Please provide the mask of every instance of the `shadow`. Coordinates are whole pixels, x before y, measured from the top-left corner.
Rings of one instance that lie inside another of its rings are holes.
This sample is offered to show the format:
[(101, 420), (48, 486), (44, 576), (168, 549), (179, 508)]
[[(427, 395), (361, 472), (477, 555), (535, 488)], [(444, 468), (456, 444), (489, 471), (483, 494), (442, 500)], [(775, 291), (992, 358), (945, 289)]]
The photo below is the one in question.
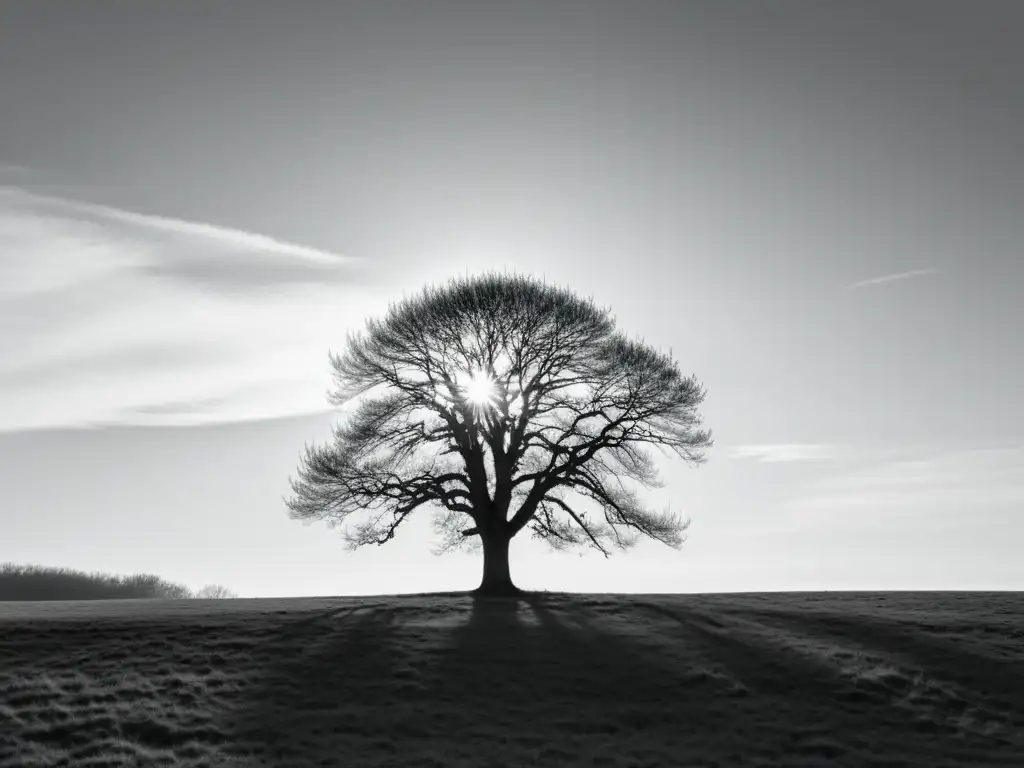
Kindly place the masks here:
[[(0, 703), (0, 760), (20, 765), (32, 751), (57, 746), (81, 761), (115, 750), (172, 750), (181, 763), (193, 766), (397, 766), (503, 768), (525, 765), (605, 766), (728, 765), (1019, 765), (1022, 743), (1019, 657), (976, 663), (980, 650), (873, 615), (841, 616), (786, 607), (786, 598), (705, 598), (527, 593), (509, 599), (457, 594), (347, 599), (315, 605), (274, 601), (254, 610), (157, 616), (143, 613), (100, 620), (8, 622), (0, 638)], [(844, 668), (868, 669), (871, 655), (893, 660), (893, 675), (849, 677)], [(947, 687), (923, 684), (907, 672), (917, 666)], [(1000, 699), (1004, 708), (985, 714), (979, 691)], [(919, 617), (930, 604), (917, 604)]]
[(370, 605), (322, 612), (286, 623), (265, 636), (250, 656), (253, 674), (230, 709), (224, 729), (231, 737), (230, 756), (248, 765), (277, 765), (290, 760), (303, 765), (359, 764), (354, 758), (363, 750), (390, 752), (388, 718), (381, 716), (409, 694), (396, 672), (393, 645), (395, 612)]
[[(444, 766), (593, 765), (665, 765), (721, 761), (729, 766), (759, 760), (772, 764), (827, 765), (902, 764), (942, 764), (950, 759), (973, 765), (994, 765), (993, 751), (1014, 746), (1004, 733), (985, 736), (964, 730), (957, 717), (966, 711), (942, 706), (942, 700), (914, 701), (906, 679), (876, 681), (850, 678), (828, 658), (806, 652), (802, 638), (777, 632), (771, 621), (784, 621), (801, 637), (821, 637), (826, 627), (815, 617), (761, 617), (746, 609), (717, 614), (714, 605), (683, 599), (532, 593), (500, 598), (458, 593), (379, 598), (342, 611), (324, 612), (282, 625), (250, 655), (260, 677), (240, 692), (232, 716), (230, 753), (247, 764)], [(892, 650), (899, 641), (861, 617), (833, 627), (842, 638), (871, 638)], [(956, 662), (929, 649), (932, 661)]]
[[(1019, 660), (1004, 660), (995, 657), (967, 641), (941, 636), (942, 625), (922, 626), (880, 618), (868, 621), (831, 614), (794, 613), (781, 611), (757, 610), (744, 612), (764, 623), (793, 629), (812, 637), (830, 638), (838, 644), (853, 645), (907, 667), (921, 671), (929, 678), (952, 683), (963, 692), (975, 694), (972, 704), (982, 705), (989, 701), (996, 711), (1024, 713), (1024, 669)], [(978, 630), (997, 632), (985, 626)], [(1020, 716), (1020, 724), (1024, 724), (1024, 716)]]
[[(639, 601), (636, 606), (676, 623), (676, 637), (700, 656), (745, 686), (762, 711), (766, 697), (780, 724), (792, 723), (790, 750), (804, 736), (814, 732), (814, 723), (823, 723), (832, 734), (845, 734), (846, 745), (887, 754), (912, 752), (921, 762), (936, 765), (952, 758), (960, 764), (1001, 765), (992, 755), (1008, 747), (1024, 753), (1024, 722), (1017, 713), (1024, 711), (1024, 689), (1014, 665), (967, 652), (948, 641), (871, 616), (845, 617), (734, 607), (720, 621), (713, 612), (676, 602), (670, 605)], [(955, 681), (957, 688), (944, 685), (943, 681)], [(819, 756), (829, 758), (828, 749)]]
[(402, 757), (401, 765), (517, 766), (527, 764), (619, 765), (616, 750), (632, 749), (640, 764), (664, 765), (667, 755), (728, 751), (730, 727), (707, 701), (729, 695), (729, 681), (686, 668), (633, 632), (617, 631), (612, 620), (622, 609), (621, 600), (591, 602), (580, 596), (524, 593), (514, 597), (485, 597), (470, 594), (389, 599), (349, 614), (292, 625), (289, 635), (269, 640), (259, 656), (268, 663), (258, 684), (247, 689), (229, 728), (240, 748), (236, 755), (258, 765), (260, 759), (304, 761), (295, 764), (378, 764)]

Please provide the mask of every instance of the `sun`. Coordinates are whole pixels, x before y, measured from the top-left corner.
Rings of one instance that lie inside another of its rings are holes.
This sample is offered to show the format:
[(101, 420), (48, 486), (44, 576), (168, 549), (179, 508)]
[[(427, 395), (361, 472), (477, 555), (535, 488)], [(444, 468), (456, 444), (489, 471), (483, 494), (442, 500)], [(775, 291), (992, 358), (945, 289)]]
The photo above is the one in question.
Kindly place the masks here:
[(496, 398), (496, 383), (485, 371), (479, 370), (470, 374), (462, 385), (463, 395), (467, 402), (479, 408), (493, 404)]

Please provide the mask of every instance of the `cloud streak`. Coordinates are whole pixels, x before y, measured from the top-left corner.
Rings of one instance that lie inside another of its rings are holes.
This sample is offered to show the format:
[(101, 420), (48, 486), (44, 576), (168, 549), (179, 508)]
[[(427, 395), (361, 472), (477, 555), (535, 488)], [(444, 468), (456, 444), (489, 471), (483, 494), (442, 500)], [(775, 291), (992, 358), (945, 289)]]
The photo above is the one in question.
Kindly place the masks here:
[(41, 195), (20, 188), (0, 186), (0, 431), (103, 424), (193, 424), (278, 417), (326, 410), (327, 351), (342, 344), (346, 330), (358, 327), (385, 302), (362, 284), (358, 260), (262, 235), (204, 223), (138, 213), (78, 200)]
[[(243, 290), (292, 283), (317, 283), (350, 277), (359, 260), (256, 233), (205, 223), (140, 213), (76, 200), (36, 194), (17, 188), (0, 188), (0, 210), (14, 208), (20, 212), (14, 221), (7, 215), (7, 234), (20, 225), (33, 227), (32, 234), (38, 236), (40, 226), (47, 226), (49, 238), (58, 235), (77, 237), (79, 250), (87, 244), (94, 254), (77, 260), (77, 266), (96, 262), (96, 251), (110, 246), (111, 241), (135, 240), (134, 254), (117, 254), (118, 264), (164, 278), (181, 281), (208, 289)], [(168, 257), (167, 250), (173, 251), (173, 257)]]
[(865, 280), (850, 284), (846, 287), (849, 289), (855, 289), (869, 286), (886, 284), (892, 282), (904, 280), (937, 273), (935, 269), (921, 269), (886, 275)]
[(898, 525), (901, 521), (923, 527), (959, 522), (981, 513), (984, 507), (1016, 510), (1024, 501), (1024, 445), (922, 453), (905, 456), (898, 460), (872, 461), (851, 470), (813, 482), (790, 505), (794, 523), (801, 525), (817, 523), (830, 527), (845, 521), (858, 525), (865, 521), (888, 525)]
[(748, 445), (734, 447), (730, 454), (731, 458), (740, 459), (753, 459), (765, 463), (788, 462), (828, 459), (831, 455), (830, 446), (818, 444), (763, 444), (761, 445)]

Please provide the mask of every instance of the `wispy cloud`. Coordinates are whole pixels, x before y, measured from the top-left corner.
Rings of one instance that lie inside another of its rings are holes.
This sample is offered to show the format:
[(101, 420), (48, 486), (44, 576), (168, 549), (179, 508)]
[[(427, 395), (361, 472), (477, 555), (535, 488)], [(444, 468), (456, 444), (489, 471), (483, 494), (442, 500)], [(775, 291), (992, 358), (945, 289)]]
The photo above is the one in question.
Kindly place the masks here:
[[(76, 265), (78, 269), (96, 264), (96, 251), (109, 243), (113, 234), (117, 241), (134, 240), (138, 246), (129, 261), (120, 253), (117, 261), (122, 266), (208, 288), (234, 290), (292, 283), (321, 283), (326, 280), (350, 278), (356, 259), (250, 232), (204, 223), (138, 213), (108, 206), (31, 193), (20, 189), (0, 189), (0, 210), (14, 206), (19, 213), (7, 222), (7, 232), (16, 234), (19, 227), (29, 227), (29, 235), (39, 236), (41, 226), (52, 236), (77, 235), (92, 251), (92, 259), (80, 259)], [(167, 249), (174, 251), (172, 259), (167, 257)]]
[(22, 165), (0, 162), (0, 177), (5, 176), (5, 175), (10, 177), (17, 176), (22, 178), (33, 174), (34, 172), (31, 168)]
[(788, 462), (826, 459), (831, 456), (831, 446), (819, 444), (763, 444), (761, 445), (748, 445), (734, 447), (730, 454), (732, 458), (743, 459), (753, 459), (763, 462)]
[(979, 514), (983, 507), (1017, 508), (1024, 503), (1024, 444), (953, 451), (935, 451), (905, 456), (897, 460), (873, 461), (840, 474), (818, 480), (810, 484), (789, 507), (802, 525), (820, 522), (830, 525), (855, 513), (858, 520), (866, 517), (897, 525), (900, 519), (914, 520), (916, 524), (932, 525), (946, 520)]
[(358, 326), (384, 302), (360, 283), (357, 261), (321, 250), (212, 224), (149, 215), (82, 201), (35, 194), (17, 187), (0, 187), (0, 431), (106, 423), (178, 424), (266, 418), (324, 410), (328, 378), (326, 353), (342, 344), (346, 330)]
[(888, 283), (937, 273), (935, 269), (922, 269), (892, 274), (877, 277), (850, 284), (846, 286), (849, 289), (855, 289), (875, 285), (879, 285)]

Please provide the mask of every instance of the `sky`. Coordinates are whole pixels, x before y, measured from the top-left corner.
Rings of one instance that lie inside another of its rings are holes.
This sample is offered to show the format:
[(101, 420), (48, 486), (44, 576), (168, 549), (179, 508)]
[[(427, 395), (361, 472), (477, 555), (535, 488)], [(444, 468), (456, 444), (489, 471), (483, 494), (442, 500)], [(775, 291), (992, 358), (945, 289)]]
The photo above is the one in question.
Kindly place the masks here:
[(679, 552), (654, 542), (607, 560), (595, 553), (554, 554), (522, 534), (512, 544), (512, 576), (521, 587), (598, 592), (672, 592), (875, 589), (1024, 589), (1024, 341), (1024, 216), (1024, 9), (1019, 2), (598, 2), (226, 2), (8, 0), (0, 11), (0, 492), (0, 560), (123, 574), (146, 572), (196, 587), (216, 581), (245, 596), (339, 595), (469, 589), (480, 583), (480, 554), (434, 555), (429, 510), (423, 510), (386, 546), (348, 552), (338, 531), (289, 519), (284, 503), (305, 443), (324, 442), (342, 413), (328, 405), (329, 354), (392, 301), (456, 276), (498, 269), (544, 277), (611, 308), (623, 330), (673, 354), (708, 390), (702, 413), (716, 440), (703, 467), (664, 462), (665, 483), (650, 499), (691, 519), (688, 539)]

